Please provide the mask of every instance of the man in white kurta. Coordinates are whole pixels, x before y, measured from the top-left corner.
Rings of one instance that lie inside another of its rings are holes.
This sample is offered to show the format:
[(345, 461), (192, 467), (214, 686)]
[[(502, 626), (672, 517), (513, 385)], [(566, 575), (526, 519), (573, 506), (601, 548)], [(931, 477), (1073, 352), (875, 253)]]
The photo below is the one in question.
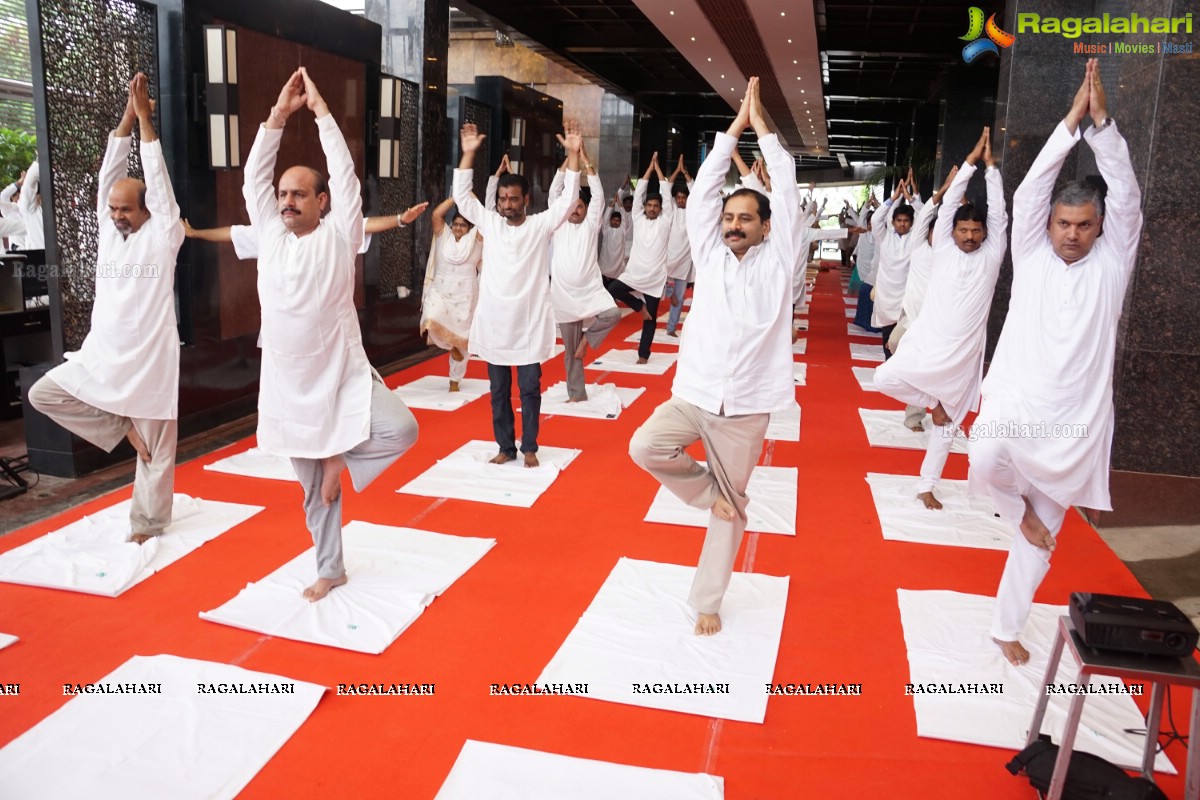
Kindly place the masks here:
[[(146, 77), (140, 73), (130, 82), (130, 98), (123, 118), (110, 136), (99, 174), (97, 204), (98, 241), (95, 292), (90, 329), (79, 351), (66, 354), (66, 362), (47, 373), (28, 390), (29, 404), (65, 428), (108, 452), (124, 439), (128, 439), (137, 453), (131, 513), (131, 540), (140, 544), (162, 532), (171, 523), (177, 431), (177, 412), (180, 345), (175, 313), (174, 280), (177, 253), (184, 240), (184, 231), (152, 117)], [(139, 121), (144, 182), (126, 177), (134, 119)]]
[[(906, 404), (933, 408), (933, 425), (920, 471), (917, 495), (928, 509), (942, 508), (933, 491), (939, 481), (956, 434), (967, 413), (977, 409), (989, 314), (994, 288), (1005, 253), (1007, 220), (1001, 176), (991, 157), (989, 131), (985, 128), (983, 137), (955, 175), (944, 195), (933, 234), (933, 249), (928, 287), (920, 306), (905, 309), (915, 316), (894, 357), (875, 370), (874, 383), (878, 390)], [(960, 204), (980, 157), (986, 161), (987, 212), (985, 220), (980, 209)]]
[(34, 161), (26, 171), (17, 204), (25, 227), (24, 249), (29, 250), (45, 250), (45, 243), (43, 209), (40, 191), (40, 162)]
[[(672, 185), (672, 200), (675, 206), (675, 218), (671, 224), (666, 253), (666, 269), (667, 281), (665, 297), (669, 298), (670, 306), (666, 328), (666, 335), (676, 337), (687, 286), (694, 276), (690, 244), (687, 234), (686, 216), (688, 199), (693, 183), (686, 171), (681, 154), (676, 171), (667, 180)], [(673, 185), (678, 174), (684, 175), (685, 184), (681, 186)]]
[[(551, 304), (563, 341), (569, 403), (587, 401), (583, 362), (588, 347), (598, 348), (605, 337), (620, 320), (619, 310), (603, 283), (597, 258), (598, 236), (603, 220), (605, 201), (601, 182), (590, 162), (585, 164), (588, 175), (587, 202), (581, 196), (576, 198), (566, 222), (555, 230), (552, 237), (551, 280)], [(565, 184), (565, 169), (557, 172), (549, 194), (551, 205), (556, 201)]]
[(615, 197), (599, 233), (598, 263), (606, 289), (612, 280), (620, 276), (625, 267), (625, 244), (627, 233), (631, 228), (618, 197)]
[[(981, 481), (1014, 536), (997, 595), (991, 633), (1011, 663), (1024, 663), (1029, 655), (1018, 639), (1029, 615), (1035, 591), (1043, 579), (1068, 506), (1110, 510), (1108, 479), (1113, 420), (1112, 377), (1117, 330), (1126, 288), (1134, 268), (1142, 227), (1141, 198), (1126, 143), (1108, 112), (1095, 58), (1091, 60), (1070, 111), (1048, 140), (1014, 195), (1012, 234), (1013, 285), (1009, 311), (982, 389), (981, 411), (973, 426), (969, 448), (972, 482)], [(1094, 122), (1084, 135), (1107, 186), (1107, 196), (1082, 180), (1067, 185), (1051, 200), (1058, 174), (1080, 135), (1079, 126), (1086, 115)]]
[(479, 297), (469, 337), (470, 351), (488, 363), (494, 434), (499, 450), (492, 463), (504, 463), (517, 457), (515, 422), (511, 399), (512, 367), (516, 367), (522, 410), (521, 450), (526, 466), (537, 467), (537, 440), (541, 402), (541, 362), (552, 358), (555, 339), (549, 276), (551, 234), (564, 222), (579, 192), (579, 165), (582, 142), (576, 123), (568, 123), (566, 137), (559, 137), (569, 152), (562, 195), (544, 213), (526, 214), (529, 197), (528, 184), (523, 176), (509, 173), (499, 179), (495, 212), (484, 208), (471, 190), (475, 154), (485, 138), (470, 122), (460, 132), (462, 156), (453, 177), (453, 196), (459, 212), (476, 227), (484, 240)]
[[(867, 229), (859, 235), (858, 242), (852, 255), (861, 283), (853, 322), (864, 330), (874, 333), (880, 330), (872, 325), (873, 303), (871, 296), (876, 279), (878, 264), (877, 238), (872, 234), (871, 223), (874, 214), (880, 213), (877, 208), (871, 210), (864, 207), (861, 227)], [(868, 202), (874, 202), (873, 195)]]
[[(20, 187), (17, 181), (0, 190), (0, 238), (6, 239), (10, 249), (24, 249), (24, 237), (25, 227), (19, 206), (12, 198), (17, 197)], [(23, 182), (24, 172), (18, 180)]]
[[(315, 602), (347, 581), (342, 550), (340, 474), (348, 469), (355, 491), (362, 491), (417, 440), (417, 421), (401, 400), (385, 386), (366, 358), (353, 297), (356, 256), (363, 240), (362, 200), (353, 160), (331, 112), (304, 68), (290, 75), (245, 161), (243, 192), (251, 224), (258, 237), (258, 290), (262, 313), (262, 353), (257, 444), (263, 451), (290, 458), (304, 491), (305, 521), (315, 543), (318, 580), (304, 591), (304, 597)], [(328, 180), (310, 167), (295, 166), (282, 173), (277, 192), (273, 184), (277, 153), (288, 118), (305, 106), (314, 113), (329, 172)]]
[(877, 210), (873, 217), (871, 232), (875, 239), (877, 251), (877, 268), (875, 276), (872, 326), (881, 328), (885, 359), (892, 355), (886, 344), (900, 316), (912, 251), (921, 240), (919, 236), (912, 235), (911, 230), (927, 217), (917, 215), (924, 206), (918, 194), (911, 205), (899, 202), (904, 185), (902, 180), (885, 204), (885, 209)]
[[(647, 363), (656, 326), (660, 299), (663, 295), (667, 277), (666, 269), (668, 245), (677, 210), (674, 202), (667, 202), (659, 195), (648, 195), (649, 179), (652, 172), (657, 172), (660, 187), (666, 186), (666, 179), (659, 167), (656, 152), (635, 190), (632, 209), (633, 231), (633, 243), (625, 270), (619, 279), (610, 282), (608, 289), (615, 299), (642, 315), (643, 322), (638, 351), (638, 363)], [(635, 291), (643, 296), (640, 300), (634, 295)]]
[[(696, 277), (688, 326), (684, 328), (672, 394), (632, 436), (630, 457), (685, 503), (712, 511), (688, 603), (697, 613), (696, 634), (707, 635), (720, 631), (719, 609), (745, 529), (748, 498), (745, 491), (762, 448), (770, 414), (795, 403), (791, 345), (792, 300), (791, 283), (796, 254), (793, 230), (800, 198), (794, 177), (794, 161), (767, 127), (761, 109), (757, 78), (751, 78), (739, 113), (726, 134), (718, 134), (712, 149), (697, 174), (689, 201), (688, 224)], [(751, 123), (773, 176), (775, 189), (769, 199), (752, 190), (740, 189), (723, 202), (720, 194), (739, 135)], [(704, 445), (707, 466), (701, 466), (685, 450), (699, 439)]]

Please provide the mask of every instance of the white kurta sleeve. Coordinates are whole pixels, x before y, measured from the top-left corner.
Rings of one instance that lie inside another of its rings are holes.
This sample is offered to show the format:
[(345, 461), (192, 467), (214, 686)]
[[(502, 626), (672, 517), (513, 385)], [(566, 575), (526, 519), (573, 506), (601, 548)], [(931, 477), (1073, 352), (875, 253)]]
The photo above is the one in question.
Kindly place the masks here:
[(770, 175), (776, 176), (772, 179), (771, 208), (771, 226), (773, 235), (784, 234), (781, 238), (787, 241), (786, 249), (782, 250), (789, 265), (793, 267), (801, 255), (796, 237), (785, 235), (788, 231), (797, 230), (797, 220), (800, 215), (800, 198), (799, 189), (795, 179), (795, 161), (779, 142), (776, 134), (770, 134), (757, 139)]
[(332, 206), (330, 216), (345, 237), (350, 248), (351, 266), (363, 243), (364, 231), (362, 208), (361, 185), (356, 173), (354, 161), (346, 144), (344, 136), (332, 114), (327, 114), (316, 120), (329, 174), (329, 182)]
[(484, 207), (473, 194), (472, 187), (474, 172), (470, 169), (456, 168), (453, 173), (452, 194), (459, 213), (475, 226), (481, 226), (489, 215), (489, 210)]
[(1005, 203), (1002, 176), (998, 168), (992, 166), (985, 169), (985, 183), (988, 206), (987, 217), (987, 237), (984, 241), (981, 249), (988, 253), (989, 263), (1000, 263), (1007, 247), (1007, 234), (1008, 216)]
[(1073, 134), (1069, 132), (1065, 123), (1060, 122), (1042, 149), (1014, 194), (1013, 204), (1011, 245), (1014, 265), (1025, 262), (1027, 257), (1031, 256), (1048, 236), (1046, 230), (1053, 190), (1065, 159), (1080, 137), (1078, 130)]
[(638, 184), (634, 191), (631, 211), (632, 219), (635, 224), (645, 218), (644, 209), (645, 200), (648, 190), (648, 180), (642, 179)]
[(912, 231), (916, 233), (921, 240), (924, 241), (928, 232), (927, 225), (929, 221), (937, 211), (937, 206), (931, 202), (927, 204), (921, 202), (919, 197), (914, 200), (914, 206), (915, 211), (913, 220)]
[(565, 168), (555, 171), (551, 184), (548, 191), (547, 200), (548, 205), (552, 205), (563, 193)]
[[(40, 162), (34, 161), (27, 169), (21, 189), (18, 205), (22, 212), (27, 214), (36, 212), (36, 199), (40, 183)], [(107, 194), (104, 201), (107, 202)]]
[(1108, 186), (1105, 204), (1103, 235), (1120, 253), (1122, 266), (1127, 276), (1131, 272), (1135, 263), (1143, 224), (1143, 215), (1141, 209), (1141, 196), (1125, 139), (1120, 134), (1113, 120), (1105, 128), (1099, 129), (1093, 126), (1083, 136), (1095, 154), (1098, 169)]
[(230, 227), (230, 239), (235, 251), (236, 257), (240, 260), (256, 259), (258, 255), (258, 241), (252, 227), (238, 225)]
[(564, 183), (562, 194), (551, 204), (544, 215), (549, 224), (546, 234), (548, 235), (565, 222), (570, 213), (576, 199), (578, 200), (580, 173), (569, 169), (563, 173)]
[(243, 194), (252, 228), (259, 228), (273, 218), (277, 206), (273, 182), (275, 164), (283, 129), (272, 129), (260, 124), (254, 143), (244, 165)]
[(105, 153), (98, 176), (97, 207), (97, 216), (101, 222), (108, 217), (108, 203), (109, 195), (113, 186), (118, 180), (127, 177), (127, 161), (132, 141), (131, 137), (117, 137), (110, 135), (108, 139)]
[(601, 181), (598, 175), (589, 174), (587, 179), (591, 197), (588, 207), (585, 224), (592, 230), (599, 231), (605, 220), (606, 204)]
[(485, 207), (487, 211), (495, 211), (498, 189), (499, 177), (493, 174), (489, 176), (485, 190)]
[[(765, 185), (753, 173), (749, 173), (740, 178), (740, 183), (742, 187), (756, 191), (766, 196), (767, 192)], [(691, 202), (689, 198), (689, 203)]]
[(185, 237), (185, 231), (180, 220), (180, 213), (162, 153), (161, 140), (157, 139), (151, 142), (142, 142), (140, 150), (146, 188), (146, 206), (151, 216), (151, 222), (162, 232), (171, 248), (177, 250), (182, 244)]
[(693, 182), (693, 189), (688, 199), (689, 212), (686, 216), (686, 226), (694, 267), (698, 270), (706, 268), (712, 263), (709, 255), (718, 248), (724, 246), (721, 234), (722, 200), (720, 192), (725, 180), (737, 140), (725, 133), (718, 132), (711, 150), (698, 169)]
[(877, 210), (872, 219), (872, 225), (870, 233), (875, 237), (878, 246), (882, 246), (883, 241), (891, 227), (891, 223), (897, 204), (889, 199), (885, 202), (886, 210), (883, 214)]
[(965, 194), (970, 180), (977, 170), (976, 165), (964, 162), (961, 166), (942, 198), (934, 231), (933, 244), (935, 248), (948, 245), (953, 246), (952, 236), (954, 225), (953, 219)]

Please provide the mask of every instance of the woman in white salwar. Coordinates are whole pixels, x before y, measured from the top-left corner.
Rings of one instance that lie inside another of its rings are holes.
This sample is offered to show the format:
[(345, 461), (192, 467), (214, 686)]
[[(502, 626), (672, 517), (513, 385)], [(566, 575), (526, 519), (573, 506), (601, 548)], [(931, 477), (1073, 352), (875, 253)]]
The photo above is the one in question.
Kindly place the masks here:
[(469, 221), (455, 210), (446, 224), (447, 214), (454, 205), (453, 198), (447, 198), (432, 211), (433, 238), (426, 273), (420, 329), (430, 343), (450, 352), (449, 391), (456, 393), (466, 372), (468, 347), (468, 337), (478, 298), (482, 240)]

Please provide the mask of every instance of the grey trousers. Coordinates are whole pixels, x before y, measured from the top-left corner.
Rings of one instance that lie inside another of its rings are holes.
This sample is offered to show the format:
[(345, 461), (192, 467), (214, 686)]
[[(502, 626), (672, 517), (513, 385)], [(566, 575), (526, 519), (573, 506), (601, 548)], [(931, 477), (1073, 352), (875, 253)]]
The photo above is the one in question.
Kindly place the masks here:
[(137, 457), (130, 517), (131, 533), (135, 535), (159, 535), (171, 523), (173, 506), (174, 471), (177, 445), (177, 419), (133, 419), (104, 411), (80, 400), (54, 381), (51, 373), (38, 380), (28, 391), (27, 397), (33, 407), (66, 429), (109, 453), (125, 438), (130, 428), (134, 427), (145, 442), (151, 456), (149, 464)]
[[(355, 491), (361, 492), (417, 441), (418, 429), (416, 419), (401, 399), (388, 389), (377, 377), (372, 387), (370, 437), (343, 454)], [(321, 486), (324, 473), (322, 459), (292, 458), (292, 463), (304, 491), (304, 507), (307, 525), (315, 545), (319, 578), (336, 579), (345, 575), (341, 533), (342, 527), (342, 495), (326, 507), (321, 498)]]
[(582, 321), (558, 324), (564, 347), (564, 358), (568, 388), (568, 397), (574, 401), (582, 401), (587, 399), (585, 384), (584, 366), (582, 360), (575, 357), (574, 353), (580, 342), (581, 338), (586, 337), (589, 348), (597, 348), (606, 336), (621, 319), (620, 312), (617, 308), (613, 307), (596, 316), (592, 324), (584, 331)]
[[(726, 521), (711, 515), (688, 602), (699, 613), (716, 614), (732, 576), (734, 561), (745, 530), (748, 499), (745, 491), (753, 469), (759, 459), (769, 420), (769, 413), (725, 417), (710, 413), (678, 398), (672, 398), (658, 407), (651, 416), (634, 434), (630, 442), (630, 456), (636, 464), (652, 474), (666, 488), (691, 507), (709, 509), (719, 496), (725, 498), (737, 510), (732, 521)], [(684, 449), (699, 440), (704, 444), (707, 467), (700, 466)]]

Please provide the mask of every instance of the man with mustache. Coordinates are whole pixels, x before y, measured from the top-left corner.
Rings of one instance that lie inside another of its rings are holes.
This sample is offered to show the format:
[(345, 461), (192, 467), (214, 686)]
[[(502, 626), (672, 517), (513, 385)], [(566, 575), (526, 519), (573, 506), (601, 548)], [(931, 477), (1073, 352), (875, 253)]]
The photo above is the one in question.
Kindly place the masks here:
[[(1108, 480), (1113, 421), (1112, 378), (1116, 336), (1126, 290), (1134, 268), (1142, 229), (1141, 197), (1126, 143), (1108, 113), (1097, 60), (1091, 58), (1070, 110), (1043, 148), (1014, 195), (1012, 234), (1013, 285), (1008, 314), (982, 388), (981, 411), (972, 428), (969, 451), (972, 485), (985, 487), (1002, 519), (1011, 526), (1014, 536), (996, 598), (991, 634), (1006, 659), (1017, 666), (1030, 658), (1018, 638), (1027, 621), (1035, 593), (1045, 574), (1068, 506), (1110, 510)], [(1080, 136), (1079, 127), (1087, 115), (1094, 123), (1082, 137), (1090, 145), (1108, 194), (1086, 179), (1054, 189), (1061, 167)]]
[[(658, 153), (655, 152), (645, 173), (635, 189), (632, 203), (633, 243), (625, 269), (619, 279), (610, 282), (608, 289), (615, 299), (642, 315), (643, 322), (638, 352), (638, 364), (647, 364), (656, 327), (659, 303), (663, 295), (667, 279), (668, 246), (677, 208), (674, 202), (665, 203), (660, 194), (648, 194), (651, 173), (657, 173), (660, 190), (670, 187), (658, 163)], [(634, 295), (635, 291), (643, 295), (640, 300)]]
[(520, 449), (526, 467), (538, 467), (537, 440), (541, 402), (541, 362), (552, 358), (555, 338), (550, 296), (550, 237), (566, 219), (579, 194), (579, 169), (582, 140), (577, 122), (568, 120), (559, 141), (568, 152), (562, 195), (544, 212), (528, 215), (529, 187), (525, 176), (510, 172), (499, 176), (495, 212), (485, 208), (471, 191), (474, 158), (485, 138), (472, 123), (464, 124), (460, 132), (461, 158), (453, 177), (453, 198), (461, 215), (477, 227), (484, 240), (479, 297), (469, 336), (470, 350), (488, 364), (494, 435), (500, 452), (490, 461), (499, 465), (517, 459), (515, 423), (511, 397), (512, 370), (515, 366), (522, 407), (522, 433)]
[[(695, 633), (708, 636), (721, 630), (719, 611), (746, 525), (747, 485), (762, 448), (770, 413), (795, 403), (791, 343), (793, 269), (797, 259), (795, 229), (800, 201), (793, 159), (767, 127), (761, 106), (758, 78), (751, 77), (738, 114), (726, 134), (718, 134), (712, 150), (696, 174), (686, 217), (696, 275), (687, 333), (682, 339), (671, 399), (659, 406), (630, 439), (630, 457), (688, 505), (712, 510), (688, 604), (697, 612)], [(738, 138), (751, 125), (774, 179), (770, 197), (742, 187), (723, 201), (720, 194)], [(697, 440), (703, 441), (707, 466), (700, 466), (685, 450)]]
[[(141, 544), (162, 533), (171, 522), (177, 433), (179, 338), (175, 313), (174, 276), (177, 253), (184, 240), (184, 231), (152, 117), (153, 109), (146, 76), (139, 72), (130, 82), (126, 111), (110, 137), (99, 174), (97, 216), (99, 230), (95, 290), (91, 327), (79, 351), (66, 354), (66, 362), (47, 373), (28, 390), (30, 405), (77, 435), (108, 452), (126, 438), (137, 452), (129, 541)], [(134, 119), (139, 123), (144, 181), (126, 176)]]
[[(289, 457), (303, 488), (306, 523), (315, 545), (318, 577), (302, 594), (313, 603), (347, 582), (342, 550), (341, 473), (348, 469), (354, 488), (360, 492), (417, 441), (417, 421), (401, 400), (385, 386), (366, 358), (353, 297), (355, 260), (364, 236), (360, 186), (352, 157), (329, 108), (303, 66), (287, 79), (245, 162), (243, 192), (252, 229), (258, 239), (258, 290), (262, 312), (258, 446), (266, 452)], [(288, 119), (305, 106), (314, 113), (330, 177), (306, 166), (292, 166), (281, 175), (277, 193), (272, 184), (279, 145)]]
[[(927, 291), (918, 311), (910, 302), (915, 277), (910, 274), (904, 314), (912, 321), (894, 357), (876, 369), (874, 383), (878, 390), (904, 403), (932, 409), (933, 427), (921, 467), (917, 495), (927, 509), (943, 508), (933, 493), (941, 475), (956, 433), (967, 413), (977, 408), (992, 295), (1007, 246), (1005, 231), (1007, 220), (1001, 176), (992, 157), (989, 128), (984, 128), (982, 135), (960, 169), (951, 171), (952, 181), (934, 197), (944, 196), (934, 227)], [(987, 209), (960, 203), (981, 158), (986, 165)], [(913, 269), (916, 273), (919, 249), (913, 252)]]

